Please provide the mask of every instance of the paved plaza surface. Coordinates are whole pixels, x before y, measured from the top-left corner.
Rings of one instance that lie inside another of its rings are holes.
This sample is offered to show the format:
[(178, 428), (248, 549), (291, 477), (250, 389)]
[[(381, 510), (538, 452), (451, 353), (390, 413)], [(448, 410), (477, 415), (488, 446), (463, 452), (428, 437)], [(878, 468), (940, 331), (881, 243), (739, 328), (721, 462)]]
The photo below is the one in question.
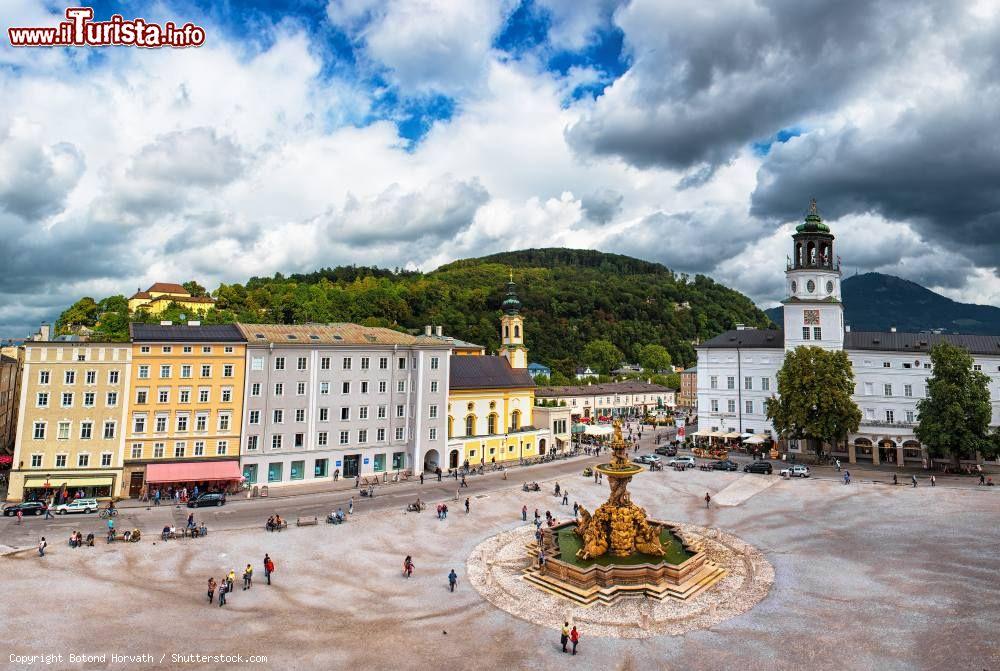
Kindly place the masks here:
[[(213, 513), (209, 538), (161, 542), (153, 533), (160, 518), (187, 513), (169, 508), (134, 513), (150, 516), (141, 543), (69, 549), (61, 526), (96, 527), (96, 521), (76, 517), (51, 528), (47, 557), (23, 551), (0, 557), (4, 588), (0, 611), (10, 654), (63, 654), (63, 663), (29, 666), (2, 659), (8, 668), (135, 668), (112, 662), (111, 654), (153, 656), (142, 668), (226, 668), (225, 663), (171, 664), (172, 655), (265, 655), (268, 661), (244, 666), (280, 669), (726, 669), (733, 668), (844, 669), (1000, 669), (1000, 491), (964, 486), (894, 486), (863, 481), (846, 487), (832, 478), (785, 481), (777, 477), (703, 471), (642, 473), (630, 485), (634, 500), (654, 517), (725, 530), (759, 549), (774, 568), (774, 586), (752, 610), (706, 629), (681, 635), (625, 640), (590, 636), (584, 627), (577, 657), (560, 653), (557, 633), (490, 606), (465, 580), (466, 558), (483, 539), (519, 526), (521, 504), (567, 518), (573, 513), (550, 493), (556, 478), (574, 500), (592, 509), (607, 497), (607, 488), (579, 475), (582, 460), (470, 482), (471, 514), (454, 498), (454, 484), (427, 483), (422, 495), (432, 506), (421, 514), (402, 512), (414, 489), (406, 487), (358, 509), (348, 524), (294, 528), (272, 535), (261, 528), (267, 509), (256, 502), (235, 503)], [(251, 562), (256, 572), (252, 590), (237, 590), (225, 608), (207, 605), (205, 581)], [(30, 529), (0, 526), (0, 542), (18, 546), (44, 528), (41, 521), (27, 520)], [(518, 487), (528, 473), (538, 474), (544, 491), (526, 495)], [(265, 551), (277, 562), (273, 585), (266, 586), (261, 565)], [(288, 508), (330, 505), (311, 496), (279, 501)], [(107, 655), (106, 662), (69, 663), (68, 654)], [(432, 505), (447, 497), (451, 513), (446, 521), (436, 519)], [(402, 559), (409, 553), (417, 568), (411, 580), (401, 576)], [(224, 515), (260, 518), (261, 524), (227, 524)], [(446, 576), (453, 567), (459, 575), (458, 590), (449, 593)], [(705, 509), (706, 490), (726, 504)]]

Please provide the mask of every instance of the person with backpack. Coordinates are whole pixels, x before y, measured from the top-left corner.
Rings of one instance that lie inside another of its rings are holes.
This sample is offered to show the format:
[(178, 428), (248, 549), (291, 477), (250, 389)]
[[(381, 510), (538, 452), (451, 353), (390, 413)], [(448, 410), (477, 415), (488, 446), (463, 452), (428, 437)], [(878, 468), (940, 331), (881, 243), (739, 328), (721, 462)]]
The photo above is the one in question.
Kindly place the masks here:
[(253, 572), (252, 565), (248, 563), (243, 573), (243, 579), (244, 583), (243, 590), (249, 590), (252, 586), (252, 574)]
[(448, 580), (451, 592), (454, 592), (457, 582), (457, 575), (453, 568), (448, 575)]
[(263, 561), (265, 576), (267, 580), (267, 584), (270, 585), (271, 583), (271, 575), (274, 571), (274, 565), (273, 561), (268, 554), (265, 554), (264, 561)]

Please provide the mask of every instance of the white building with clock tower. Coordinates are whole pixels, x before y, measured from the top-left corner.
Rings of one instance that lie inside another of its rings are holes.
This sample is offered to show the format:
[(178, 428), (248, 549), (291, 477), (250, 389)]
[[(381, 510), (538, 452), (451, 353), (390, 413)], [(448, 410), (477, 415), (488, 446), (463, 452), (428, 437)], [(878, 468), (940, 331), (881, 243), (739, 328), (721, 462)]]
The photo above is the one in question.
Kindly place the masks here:
[[(931, 374), (930, 347), (944, 339), (972, 353), (976, 368), (991, 377), (992, 426), (1000, 426), (1000, 336), (917, 333), (898, 333), (893, 326), (887, 332), (857, 332), (844, 323), (840, 262), (834, 250), (834, 235), (822, 219), (813, 200), (805, 219), (792, 236), (792, 255), (786, 259), (786, 297), (783, 303), (783, 329), (752, 329), (739, 325), (698, 346), (698, 434), (705, 436), (740, 438), (746, 443), (767, 444), (778, 437), (766, 416), (765, 401), (777, 392), (777, 374), (783, 364), (786, 352), (803, 345), (846, 351), (855, 372), (855, 401), (863, 414), (858, 432), (848, 437), (847, 443), (829, 447), (831, 453), (845, 461), (902, 464), (912, 466), (929, 465), (927, 451), (913, 433), (918, 421), (917, 402), (926, 395), (926, 380)], [(793, 454), (801, 448), (794, 440), (784, 445)], [(976, 462), (979, 455), (969, 455), (967, 461)]]

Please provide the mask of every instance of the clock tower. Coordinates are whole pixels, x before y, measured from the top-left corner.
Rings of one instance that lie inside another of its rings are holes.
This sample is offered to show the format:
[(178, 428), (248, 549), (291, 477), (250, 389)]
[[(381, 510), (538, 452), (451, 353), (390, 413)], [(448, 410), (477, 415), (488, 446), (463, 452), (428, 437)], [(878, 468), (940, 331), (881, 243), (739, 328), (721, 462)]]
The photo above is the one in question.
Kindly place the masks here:
[(834, 256), (834, 236), (819, 215), (815, 199), (812, 199), (805, 222), (797, 226), (793, 239), (793, 257), (786, 261), (786, 298), (783, 302), (785, 349), (789, 350), (805, 344), (832, 350), (843, 350), (844, 328), (841, 295), (841, 275), (839, 257)]

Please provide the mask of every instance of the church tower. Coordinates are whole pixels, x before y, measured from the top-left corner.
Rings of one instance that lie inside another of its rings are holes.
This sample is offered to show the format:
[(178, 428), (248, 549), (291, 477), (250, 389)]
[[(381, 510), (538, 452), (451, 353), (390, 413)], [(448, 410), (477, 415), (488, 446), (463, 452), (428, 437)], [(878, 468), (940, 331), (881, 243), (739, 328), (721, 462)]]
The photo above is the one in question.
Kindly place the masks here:
[(511, 271), (510, 279), (507, 285), (507, 293), (502, 305), (503, 314), (501, 318), (501, 347), (499, 351), (500, 356), (506, 357), (511, 367), (517, 369), (527, 368), (527, 350), (524, 345), (523, 318), (518, 314), (521, 304), (516, 295)]
[(841, 299), (841, 275), (839, 257), (834, 256), (834, 236), (818, 214), (816, 200), (812, 199), (805, 222), (797, 226), (793, 239), (793, 258), (786, 260), (786, 286), (787, 298), (783, 301), (785, 349), (789, 350), (804, 345), (817, 346), (832, 350), (842, 350), (844, 337), (843, 306)]

